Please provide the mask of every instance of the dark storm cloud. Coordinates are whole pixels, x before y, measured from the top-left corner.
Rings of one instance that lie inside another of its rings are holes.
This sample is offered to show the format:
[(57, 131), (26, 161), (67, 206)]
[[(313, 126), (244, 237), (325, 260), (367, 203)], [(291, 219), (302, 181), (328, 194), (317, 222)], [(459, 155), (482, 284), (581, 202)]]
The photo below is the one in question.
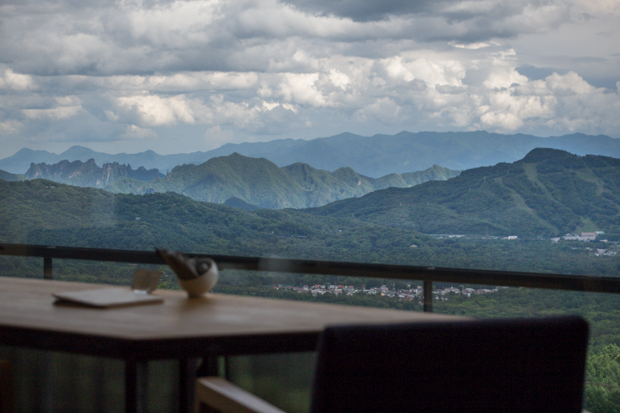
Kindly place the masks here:
[[(375, 1), (339, 0), (335, 1), (325, 0), (282, 0), (297, 9), (323, 16), (334, 16), (350, 19), (356, 22), (369, 22), (403, 18), (409, 18), (412, 24), (404, 33), (423, 41), (451, 40), (465, 42), (476, 42), (499, 38), (512, 38), (521, 34), (548, 30), (570, 20), (570, 4), (551, 0), (527, 0), (503, 1), (481, 0), (460, 1), (456, 0), (441, 0), (401, 1), (393, 0), (382, 2)], [(426, 25), (427, 19), (431, 19), (431, 25)]]
[(369, 43), (380, 41), (373, 57), (381, 57), (393, 41), (412, 41), (422, 46), (426, 43), (471, 43), (500, 38), (512, 38), (524, 33), (537, 33), (556, 27), (569, 19), (569, 6), (547, 1), (503, 1), (475, 0), (460, 2), (448, 0), (407, 2), (390, 0), (385, 2), (344, 0), (332, 2), (321, 0), (317, 2), (292, 0), (288, 9), (274, 0), (253, 0), (237, 2), (173, 2), (167, 1), (125, 2), (64, 0), (56, 2), (33, 1), (2, 7), (0, 31), (0, 61), (23, 73), (47, 76), (76, 74), (93, 75), (173, 73), (179, 71), (270, 71), (279, 60), (289, 60), (285, 70), (303, 70), (293, 64), (285, 53), (295, 53), (295, 49), (313, 50), (314, 54), (327, 56), (347, 47), (349, 52), (372, 57), (373, 47), (365, 48)]
[(332, 15), (344, 18), (349, 18), (355, 21), (362, 22), (374, 21), (387, 19), (391, 15), (398, 15), (431, 12), (438, 9), (441, 5), (447, 2), (447, 0), (425, 0), (413, 1), (391, 0), (380, 1), (366, 0), (362, 1), (354, 0), (320, 0), (316, 1), (308, 0), (284, 0), (285, 3), (290, 4), (301, 10), (322, 15)]

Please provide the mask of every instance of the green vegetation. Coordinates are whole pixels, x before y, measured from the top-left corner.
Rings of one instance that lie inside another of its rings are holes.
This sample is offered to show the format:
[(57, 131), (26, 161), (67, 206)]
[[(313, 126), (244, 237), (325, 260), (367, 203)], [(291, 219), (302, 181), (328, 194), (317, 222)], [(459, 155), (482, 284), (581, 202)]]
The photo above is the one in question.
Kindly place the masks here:
[(268, 209), (295, 208), (303, 208), (319, 206), (341, 199), (358, 197), (378, 189), (390, 187), (410, 187), (431, 180), (444, 180), (458, 175), (459, 171), (455, 171), (435, 165), (427, 170), (400, 175), (392, 174), (376, 179), (361, 175), (350, 168), (341, 168), (333, 172), (316, 169), (307, 164), (297, 163), (281, 168), (269, 160), (262, 158), (250, 158), (235, 153), (229, 156), (213, 158), (200, 165), (189, 164), (176, 167), (166, 176), (151, 182), (142, 182), (135, 179), (126, 179), (117, 181), (104, 188), (112, 192), (140, 194), (170, 191), (185, 195), (196, 200), (222, 204), (234, 197), (248, 204)]
[(562, 151), (549, 149), (535, 149), (522, 160), (511, 164), (500, 164), (490, 167), (470, 169), (447, 181), (432, 181), (407, 189), (392, 188), (371, 193), (361, 198), (344, 200), (311, 210), (313, 214), (325, 216), (353, 217), (364, 221), (392, 227), (410, 229), (426, 233), (470, 234), (506, 236), (545, 237), (558, 236), (585, 229), (617, 232), (620, 225), (620, 159), (591, 155), (580, 157)]
[(276, 256), (311, 259), (488, 269), (616, 276), (619, 272), (620, 256), (595, 256), (596, 248), (610, 248), (610, 244), (563, 241), (555, 243), (542, 239), (499, 240), (486, 238), (438, 239), (405, 229), (386, 227), (351, 218), (319, 216), (292, 209), (246, 211), (217, 204), (198, 202), (173, 193), (147, 195), (143, 196), (114, 194), (98, 189), (73, 187), (42, 180), (15, 182), (0, 181), (0, 242), (142, 250), (149, 250), (161, 247), (198, 253), (255, 256)]
[(19, 175), (10, 173), (3, 170), (0, 170), (0, 180), (11, 181), (23, 180), (24, 179), (23, 175)]

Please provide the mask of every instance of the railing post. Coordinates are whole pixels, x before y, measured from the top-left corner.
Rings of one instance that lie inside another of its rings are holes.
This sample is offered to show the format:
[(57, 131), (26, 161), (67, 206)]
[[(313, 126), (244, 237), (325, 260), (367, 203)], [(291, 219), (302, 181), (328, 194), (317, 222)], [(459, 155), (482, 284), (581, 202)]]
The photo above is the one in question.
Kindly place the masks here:
[(44, 271), (43, 269), (44, 275), (43, 273), (44, 279), (52, 280), (51, 279), (53, 278), (52, 271), (52, 258), (50, 257), (44, 257)]
[(432, 298), (433, 300), (432, 291), (432, 281), (424, 281), (423, 284), (423, 293), (424, 303), (423, 308), (424, 312), (432, 312)]

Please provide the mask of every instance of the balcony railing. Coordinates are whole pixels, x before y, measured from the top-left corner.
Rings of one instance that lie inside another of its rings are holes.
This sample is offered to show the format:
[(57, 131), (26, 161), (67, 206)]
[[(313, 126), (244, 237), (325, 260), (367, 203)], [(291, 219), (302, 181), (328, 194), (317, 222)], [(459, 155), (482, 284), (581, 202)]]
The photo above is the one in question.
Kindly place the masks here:
[[(362, 263), (324, 261), (295, 259), (196, 254), (189, 253), (189, 257), (209, 257), (215, 260), (221, 270), (231, 269), (255, 271), (312, 274), (423, 281), (424, 311), (432, 312), (432, 288), (434, 282), (443, 282), (514, 287), (605, 293), (620, 293), (620, 278), (608, 277), (489, 270)], [(0, 255), (43, 258), (43, 279), (53, 279), (53, 259), (66, 259), (117, 262), (141, 264), (165, 264), (153, 251), (142, 251), (31, 245), (19, 244), (0, 244)]]

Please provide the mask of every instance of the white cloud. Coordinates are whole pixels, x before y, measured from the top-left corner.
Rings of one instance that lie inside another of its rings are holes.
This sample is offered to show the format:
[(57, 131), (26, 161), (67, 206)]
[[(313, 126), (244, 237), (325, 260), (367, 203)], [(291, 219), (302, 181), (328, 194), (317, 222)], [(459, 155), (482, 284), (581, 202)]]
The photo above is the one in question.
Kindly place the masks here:
[(495, 88), (482, 98), (486, 103), (482, 108), (480, 120), (483, 127), (496, 127), (500, 131), (514, 131), (524, 127), (535, 128), (545, 128), (551, 131), (571, 132), (588, 130), (592, 133), (606, 133), (614, 136), (613, 130), (620, 125), (620, 120), (612, 114), (620, 108), (620, 98), (617, 94), (607, 93), (603, 88), (596, 88), (586, 82), (573, 71), (564, 75), (552, 74), (543, 81), (530, 81), (526, 79), (520, 79), (521, 84), (499, 90)]
[(54, 108), (46, 109), (25, 109), (22, 111), (27, 118), (34, 119), (44, 119), (46, 118), (51, 119), (62, 120), (70, 118), (75, 116), (84, 111), (82, 106), (63, 106)]
[(335, 86), (341, 88), (342, 90), (346, 90), (348, 86), (351, 82), (350, 78), (345, 74), (341, 72), (336, 69), (330, 69), (329, 74), (329, 78), (334, 85)]
[(454, 42), (449, 42), (449, 44), (457, 48), (474, 50), (489, 47), (490, 44), (486, 42), (478, 42), (466, 44), (461, 44)]
[(22, 125), (22, 123), (18, 121), (14, 120), (6, 120), (8, 121), (0, 122), (0, 134), (5, 135), (13, 134), (17, 132), (21, 129)]
[(397, 123), (401, 122), (400, 115), (401, 109), (396, 102), (389, 98), (381, 98), (376, 101), (355, 112), (354, 119), (360, 122), (366, 123), (370, 121), (378, 121), (386, 124)]
[(319, 78), (318, 73), (303, 74), (287, 73), (282, 78), (279, 87), (279, 92), (284, 101), (288, 103), (296, 103), (304, 105), (317, 106), (326, 106), (327, 103), (324, 97), (317, 88), (316, 83)]
[(186, 98), (184, 95), (180, 95), (169, 97), (162, 97), (154, 95), (136, 95), (138, 96), (120, 97), (116, 99), (119, 108), (128, 111), (135, 112), (139, 119), (144, 125), (155, 126), (171, 125), (178, 122), (195, 123), (195, 113), (194, 108), (201, 105), (200, 103)]
[[(410, 82), (416, 79), (424, 81), (427, 85), (438, 85), (462, 86), (462, 80), (466, 74), (465, 68), (459, 61), (453, 60), (446, 60), (444, 56), (439, 56), (433, 53), (429, 53), (425, 51), (417, 51), (413, 52), (406, 52), (401, 55), (386, 59), (382, 62), (387, 72), (390, 76)], [(417, 57), (419, 55), (429, 55), (431, 56)]]
[(515, 84), (525, 84), (529, 81), (527, 77), (520, 74), (516, 71), (514, 67), (505, 67), (493, 71), (488, 78), (484, 81), (484, 86), (490, 89), (499, 89), (506, 88), (510, 87)]
[(156, 133), (149, 129), (139, 127), (135, 125), (128, 125), (125, 130), (124, 134), (120, 135), (120, 138), (126, 140), (142, 140), (151, 138), (155, 138), (157, 135)]
[(4, 70), (0, 76), (0, 90), (5, 89), (19, 91), (23, 91), (31, 89), (35, 86), (31, 76), (14, 72), (11, 68)]
[(569, 72), (568, 74), (561, 76), (556, 73), (554, 73), (550, 76), (546, 78), (546, 82), (550, 90), (561, 93), (562, 94), (566, 92), (580, 94), (588, 94), (593, 92), (595, 88), (589, 84), (575, 72)]

